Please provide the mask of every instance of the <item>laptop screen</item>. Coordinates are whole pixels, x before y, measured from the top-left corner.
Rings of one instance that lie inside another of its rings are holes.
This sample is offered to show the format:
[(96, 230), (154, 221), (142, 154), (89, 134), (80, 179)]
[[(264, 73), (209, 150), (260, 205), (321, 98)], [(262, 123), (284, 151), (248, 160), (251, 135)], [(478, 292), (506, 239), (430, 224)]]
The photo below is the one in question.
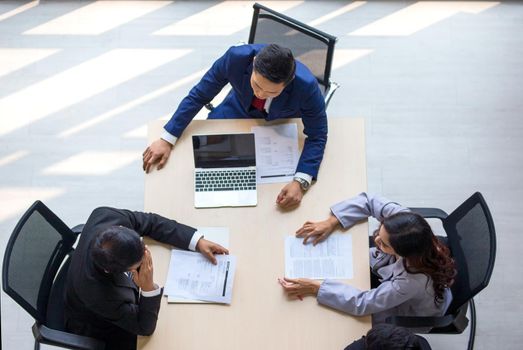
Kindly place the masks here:
[(255, 155), (255, 141), (253, 133), (245, 133), (243, 134), (198, 135), (192, 135), (195, 164), (196, 168), (215, 168), (256, 166)]

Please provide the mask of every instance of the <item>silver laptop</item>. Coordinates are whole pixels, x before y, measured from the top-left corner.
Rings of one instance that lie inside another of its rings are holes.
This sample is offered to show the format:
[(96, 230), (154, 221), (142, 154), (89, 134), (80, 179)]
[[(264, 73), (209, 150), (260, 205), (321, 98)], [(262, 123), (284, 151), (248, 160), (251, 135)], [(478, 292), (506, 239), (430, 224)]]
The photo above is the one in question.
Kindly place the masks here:
[(257, 205), (255, 146), (254, 133), (243, 133), (239, 134), (192, 135), (195, 166), (195, 208), (218, 207), (253, 206)]

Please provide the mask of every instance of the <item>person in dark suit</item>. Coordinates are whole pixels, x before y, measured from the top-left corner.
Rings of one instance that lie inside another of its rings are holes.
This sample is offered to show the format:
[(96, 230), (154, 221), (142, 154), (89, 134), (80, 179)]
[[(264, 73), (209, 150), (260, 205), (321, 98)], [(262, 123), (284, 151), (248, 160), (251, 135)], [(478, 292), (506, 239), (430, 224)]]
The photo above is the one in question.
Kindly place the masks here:
[(408, 329), (387, 324), (379, 324), (368, 331), (366, 335), (347, 346), (344, 350), (432, 350), (426, 339), (413, 333)]
[(65, 320), (67, 330), (76, 334), (88, 336), (106, 341), (106, 350), (136, 350), (136, 335), (151, 335), (155, 330), (163, 289), (154, 283), (152, 257), (150, 251), (143, 243), (140, 236), (147, 236), (160, 242), (169, 244), (180, 248), (199, 251), (215, 264), (216, 260), (213, 254), (229, 254), (226, 249), (215, 243), (206, 240), (193, 228), (155, 214), (116, 209), (107, 207), (101, 207), (94, 210), (87, 221), (83, 230), (77, 247), (72, 257), (67, 279), (65, 298)]
[(327, 119), (324, 100), (316, 79), (306, 66), (294, 59), (291, 50), (272, 44), (268, 45), (255, 44), (232, 47), (216, 61), (200, 81), (181, 102), (173, 116), (165, 126), (161, 138), (153, 142), (143, 153), (143, 169), (148, 173), (156, 163), (159, 170), (165, 165), (176, 141), (190, 122), (202, 107), (211, 102), (228, 82), (233, 88), (224, 101), (209, 113), (209, 119), (240, 118), (262, 118), (268, 121), (285, 118), (301, 117), (304, 127), (304, 132), (307, 136), (301, 156), (292, 182), (283, 187), (276, 200), (281, 207), (291, 207), (299, 204), (305, 192), (316, 178), (322, 160), (327, 139)]

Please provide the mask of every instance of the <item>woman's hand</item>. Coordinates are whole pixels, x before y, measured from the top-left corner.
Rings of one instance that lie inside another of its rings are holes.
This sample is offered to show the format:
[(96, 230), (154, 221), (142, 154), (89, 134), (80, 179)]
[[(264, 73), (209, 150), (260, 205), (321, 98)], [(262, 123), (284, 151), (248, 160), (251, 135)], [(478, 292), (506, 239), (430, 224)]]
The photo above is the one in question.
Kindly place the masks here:
[(327, 220), (322, 221), (314, 223), (315, 222), (308, 221), (299, 229), (296, 232), (296, 237), (304, 238), (303, 244), (307, 244), (308, 241), (313, 239), (313, 245), (323, 241), (339, 226), (339, 222), (335, 216), (331, 215)]
[(283, 288), (287, 295), (292, 298), (296, 298), (301, 300), (303, 296), (307, 296), (309, 295), (313, 296), (317, 296), (321, 283), (320, 281), (309, 279), (302, 278), (294, 279), (287, 278), (281, 279), (279, 277), (278, 281)]

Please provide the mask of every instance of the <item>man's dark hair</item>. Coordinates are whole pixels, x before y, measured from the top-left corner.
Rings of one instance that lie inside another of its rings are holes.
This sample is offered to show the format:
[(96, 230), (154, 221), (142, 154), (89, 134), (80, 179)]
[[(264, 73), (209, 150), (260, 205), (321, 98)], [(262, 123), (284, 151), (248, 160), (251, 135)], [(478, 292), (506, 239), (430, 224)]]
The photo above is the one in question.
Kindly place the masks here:
[(93, 240), (91, 250), (91, 256), (95, 264), (100, 268), (108, 272), (113, 274), (126, 272), (133, 265), (141, 261), (144, 254), (144, 245), (138, 234), (134, 231), (128, 228), (121, 226), (112, 226), (96, 234)]
[(254, 70), (265, 78), (274, 83), (284, 83), (286, 86), (294, 77), (296, 65), (293, 55), (290, 49), (274, 44), (269, 44), (260, 50), (256, 56), (254, 62)]
[(370, 350), (421, 350), (421, 347), (417, 338), (412, 332), (404, 328), (386, 324), (379, 324), (369, 330), (365, 338), (365, 349)]

